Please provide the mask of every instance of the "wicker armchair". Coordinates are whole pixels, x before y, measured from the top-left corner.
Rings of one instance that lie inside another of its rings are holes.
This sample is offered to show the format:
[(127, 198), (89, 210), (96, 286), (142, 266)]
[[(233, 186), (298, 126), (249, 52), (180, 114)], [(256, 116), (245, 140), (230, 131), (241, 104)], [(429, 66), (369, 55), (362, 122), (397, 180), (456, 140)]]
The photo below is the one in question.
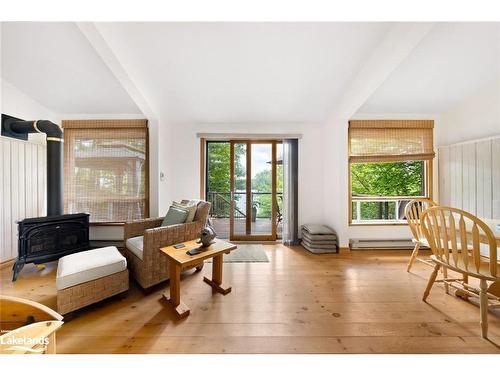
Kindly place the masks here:
[[(193, 222), (163, 227), (160, 226), (164, 218), (153, 218), (126, 223), (124, 227), (124, 238), (125, 242), (130, 238), (139, 236), (143, 236), (143, 245), (142, 260), (126, 247), (125, 254), (130, 271), (135, 280), (145, 289), (169, 279), (169, 275), (168, 262), (166, 258), (159, 250), (159, 248), (195, 239), (206, 224), (208, 217), (210, 207), (210, 203), (205, 201), (199, 201), (197, 209)], [(196, 267), (198, 271), (203, 267), (203, 263)]]

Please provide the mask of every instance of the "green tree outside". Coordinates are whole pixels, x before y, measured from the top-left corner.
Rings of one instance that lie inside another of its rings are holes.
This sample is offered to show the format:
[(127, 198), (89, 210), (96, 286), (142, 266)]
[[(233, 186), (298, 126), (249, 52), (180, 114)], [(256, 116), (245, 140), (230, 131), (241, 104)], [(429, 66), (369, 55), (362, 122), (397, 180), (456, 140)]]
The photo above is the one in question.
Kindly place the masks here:
[[(215, 192), (219, 193), (217, 198), (210, 196), (207, 199), (218, 199), (219, 203), (217, 209), (219, 215), (229, 216), (229, 204), (226, 203), (220, 204), (221, 196), (228, 202), (230, 197), (230, 142), (207, 142), (207, 186), (209, 192)], [(235, 191), (245, 191), (246, 187), (246, 145), (241, 143), (235, 143)], [(254, 193), (261, 192), (271, 193), (272, 189), (271, 169), (258, 172), (252, 180), (252, 190)], [(257, 216), (270, 218), (272, 214), (272, 199), (270, 194), (254, 194), (254, 203), (257, 208)], [(282, 165), (277, 165), (277, 193), (283, 193), (283, 170)], [(234, 200), (244, 199), (244, 195), (236, 195)], [(281, 200), (278, 198), (278, 203), (281, 208)]]
[[(256, 174), (252, 181), (252, 190), (254, 193), (254, 202), (257, 202), (257, 217), (268, 218), (272, 216), (272, 194), (256, 194), (259, 192), (265, 192), (270, 193), (272, 190), (272, 170), (265, 170)], [(283, 170), (282, 165), (277, 165), (276, 171), (277, 177), (277, 190), (278, 196), (283, 193)], [(278, 198), (277, 201), (280, 208), (281, 206), (281, 200)]]
[[(373, 163), (355, 163), (351, 164), (351, 176), (352, 194), (353, 198), (357, 196), (385, 197), (398, 196), (410, 197), (424, 195), (424, 161), (405, 161), (403, 162)], [(395, 202), (363, 202), (361, 205), (361, 218), (365, 220), (388, 219), (392, 220), (397, 219), (395, 216)], [(352, 212), (354, 217), (356, 213), (355, 203), (353, 202)]]
[[(207, 198), (212, 201), (212, 205), (216, 205), (218, 215), (229, 217), (230, 209), (229, 203), (230, 199), (230, 142), (207, 142), (207, 187), (209, 192), (217, 192), (217, 197), (214, 193)], [(237, 143), (235, 146), (235, 190), (244, 190), (246, 183), (246, 171), (244, 162), (244, 156), (246, 152), (246, 145)], [(240, 195), (235, 197), (236, 200), (241, 199)]]

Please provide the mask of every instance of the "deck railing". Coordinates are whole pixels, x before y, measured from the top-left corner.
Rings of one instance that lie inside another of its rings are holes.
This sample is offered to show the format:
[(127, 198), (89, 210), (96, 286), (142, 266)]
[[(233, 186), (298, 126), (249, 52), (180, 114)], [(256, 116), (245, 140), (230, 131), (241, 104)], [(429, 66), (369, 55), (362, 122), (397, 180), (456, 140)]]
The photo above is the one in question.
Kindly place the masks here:
[(413, 197), (358, 197), (352, 196), (352, 223), (366, 223), (383, 221), (386, 222), (405, 222), (406, 220), (404, 212), (406, 205)]
[[(207, 201), (211, 202), (210, 216), (216, 218), (230, 218), (231, 197), (231, 193), (227, 192), (207, 191)], [(270, 192), (251, 192), (251, 205), (256, 213), (256, 217), (261, 218), (271, 218), (270, 208), (272, 193)], [(235, 204), (235, 218), (246, 218), (246, 192), (234, 192)], [(282, 193), (277, 193), (278, 210), (281, 211)], [(268, 208), (266, 210), (264, 206)]]

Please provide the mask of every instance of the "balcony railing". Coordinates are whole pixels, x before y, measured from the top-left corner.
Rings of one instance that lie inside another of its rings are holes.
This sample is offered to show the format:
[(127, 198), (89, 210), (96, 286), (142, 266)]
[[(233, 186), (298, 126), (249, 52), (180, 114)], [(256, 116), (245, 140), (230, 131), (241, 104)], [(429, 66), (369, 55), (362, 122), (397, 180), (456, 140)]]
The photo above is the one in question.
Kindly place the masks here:
[(412, 199), (421, 197), (362, 197), (352, 196), (352, 223), (359, 224), (365, 224), (382, 222), (405, 223), (406, 219), (404, 211), (407, 203)]
[[(207, 194), (207, 200), (211, 203), (210, 216), (214, 218), (230, 218), (231, 196), (231, 192), (225, 192), (209, 191)], [(271, 218), (271, 208), (272, 192), (252, 192), (250, 195), (251, 206), (256, 213), (255, 218)], [(246, 218), (246, 192), (234, 192), (235, 203), (236, 201), (234, 217), (237, 219)], [(278, 205), (278, 216), (282, 211), (282, 193), (276, 193)]]

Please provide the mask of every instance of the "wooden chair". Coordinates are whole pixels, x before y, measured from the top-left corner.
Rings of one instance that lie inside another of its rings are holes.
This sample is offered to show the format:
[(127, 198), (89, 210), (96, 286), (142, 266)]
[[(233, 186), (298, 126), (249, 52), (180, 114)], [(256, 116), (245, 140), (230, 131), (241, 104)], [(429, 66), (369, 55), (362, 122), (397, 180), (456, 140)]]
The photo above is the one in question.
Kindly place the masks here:
[[(497, 244), (494, 235), (489, 227), (479, 219), (471, 214), (459, 209), (437, 206), (429, 208), (422, 213), (421, 220), (421, 228), (433, 252), (431, 259), (435, 265), (422, 299), (426, 301), (433, 284), (436, 280), (437, 273), (441, 267), (447, 268), (463, 275), (463, 279), (454, 279), (445, 277), (442, 281), (449, 286), (455, 287), (468, 296), (478, 297), (480, 302), (480, 314), (481, 336), (487, 338), (488, 325), (487, 318), (488, 307), (500, 307), (500, 298), (488, 291), (488, 282), (500, 282), (500, 269), (497, 259)], [(469, 276), (480, 280), (479, 289), (467, 283)], [(488, 258), (480, 255), (481, 243), (485, 244), (483, 250), (489, 250)]]
[[(0, 330), (7, 333), (2, 336), (2, 342), (6, 342), (9, 334), (22, 337), (23, 335), (27, 337), (32, 337), (46, 334), (48, 339), (48, 346), (42, 351), (46, 353), (55, 353), (56, 349), (56, 336), (55, 332), (62, 324), (63, 316), (59, 314), (55, 311), (39, 303), (29, 300), (10, 296), (0, 295)], [(21, 352), (27, 348), (17, 350), (7, 349), (13, 345), (2, 346), (1, 350), (7, 353)], [(36, 348), (32, 347), (28, 350), (40, 351), (40, 347)], [(22, 328), (24, 330), (17, 331)]]
[(413, 236), (412, 240), (415, 244), (415, 246), (408, 263), (407, 268), (407, 272), (410, 272), (414, 262), (416, 260), (428, 265), (434, 267), (434, 263), (429, 259), (419, 258), (418, 254), (421, 247), (429, 247), (421, 228), (420, 221), (422, 213), (427, 208), (438, 205), (430, 199), (422, 198), (410, 200), (405, 208), (405, 216)]

